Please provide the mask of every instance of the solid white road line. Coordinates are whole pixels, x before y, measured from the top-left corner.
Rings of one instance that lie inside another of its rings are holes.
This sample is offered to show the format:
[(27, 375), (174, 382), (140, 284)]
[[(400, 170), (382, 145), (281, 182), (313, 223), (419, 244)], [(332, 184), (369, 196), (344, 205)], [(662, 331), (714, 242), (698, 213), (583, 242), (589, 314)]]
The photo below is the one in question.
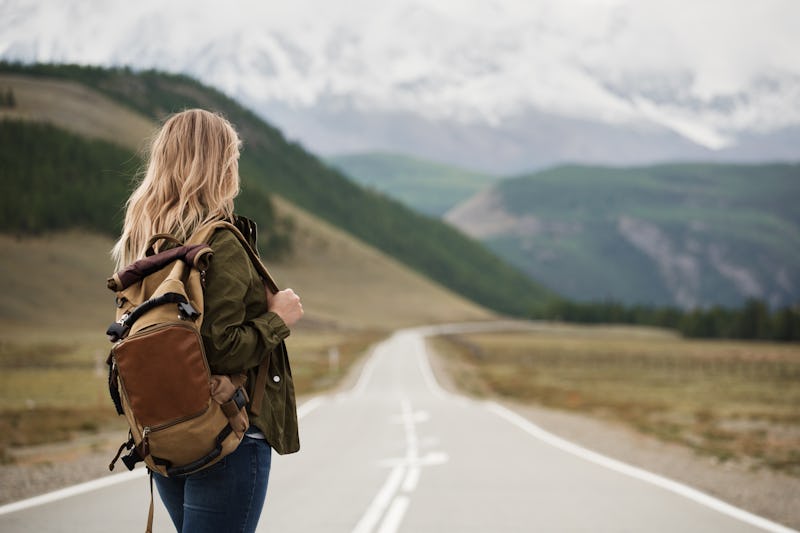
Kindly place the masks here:
[[(107, 476), (47, 493), (41, 495), (0, 506), (0, 515), (6, 514), (49, 503), (113, 485), (126, 482), (147, 476), (147, 469), (139, 467), (132, 471)], [(301, 419), (318, 407), (326, 403), (328, 397), (320, 396), (309, 400), (297, 408), (298, 419)]]
[(532, 423), (520, 415), (494, 402), (488, 401), (486, 405), (487, 409), (515, 425), (538, 440), (585, 460), (636, 479), (652, 484), (701, 504), (729, 516), (764, 530), (776, 533), (797, 533), (797, 531), (741, 509), (688, 486), (587, 449), (548, 432)]
[(370, 380), (377, 362), (378, 353), (376, 347), (373, 347), (370, 352), (356, 384), (349, 393), (343, 393), (342, 396), (346, 397), (355, 398), (363, 395), (367, 385)]
[[(580, 446), (546, 431), (515, 412), (496, 403), (490, 401), (485, 403), (487, 409), (510, 422), (537, 439), (545, 443), (594, 463), (618, 472), (655, 485), (744, 522), (773, 533), (800, 533), (798, 531), (759, 516), (715, 498), (696, 489), (667, 478), (608, 457)], [(435, 395), (441, 397), (460, 398), (464, 397), (444, 391), (433, 375), (427, 353), (422, 353), (420, 357), (420, 369), (429, 390)], [(439, 335), (451, 330), (468, 334), (469, 326), (447, 325), (416, 329), (413, 332), (420, 336), (425, 348), (424, 338), (428, 336)], [(485, 324), (480, 324), (475, 330), (486, 331), (491, 328)]]
[(133, 471), (111, 475), (51, 492), (27, 499), (4, 505), (0, 507), (0, 515), (6, 514), (49, 503), (106, 487), (136, 479), (147, 477), (147, 469), (143, 468), (138, 468)]
[(327, 402), (328, 398), (324, 396), (318, 396), (310, 399), (297, 408), (297, 414), (298, 420), (302, 419), (315, 409)]
[(427, 347), (425, 337), (419, 336), (419, 348), (417, 351), (418, 366), (429, 391), (433, 393), (438, 398), (455, 398), (455, 396), (450, 394), (442, 388), (434, 377), (430, 364), (429, 356), (427, 352)]

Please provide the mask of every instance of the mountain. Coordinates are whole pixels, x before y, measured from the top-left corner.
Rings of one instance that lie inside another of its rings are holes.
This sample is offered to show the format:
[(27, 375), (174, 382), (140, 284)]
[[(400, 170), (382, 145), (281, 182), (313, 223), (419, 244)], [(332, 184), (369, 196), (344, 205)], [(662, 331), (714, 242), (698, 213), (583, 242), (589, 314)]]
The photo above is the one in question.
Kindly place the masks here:
[(465, 169), (399, 154), (381, 153), (362, 153), (328, 157), (326, 161), (337, 169), (363, 186), (375, 189), (422, 213), (439, 218), (451, 208), (493, 182), (495, 177), (486, 174), (474, 172)]
[[(75, 108), (120, 107), (152, 121), (174, 110), (198, 106), (223, 112), (237, 126), (245, 144), (239, 166), (244, 179), (243, 190), (254, 200), (261, 194), (274, 194), (473, 301), (503, 312), (525, 314), (542, 305), (550, 293), (533, 282), (522, 273), (500, 260), (481, 245), (439, 221), (417, 214), (382, 195), (360, 188), (298, 145), (286, 141), (279, 131), (224, 95), (183, 76), (166, 75), (155, 71), (137, 74), (125, 69), (108, 70), (75, 66), (3, 66), (0, 68), (0, 87), (12, 87), (20, 109), (31, 106), (19, 85), (66, 86), (66, 90), (42, 100), (60, 112), (54, 116), (65, 127), (92, 119), (92, 112), (75, 112)], [(238, 207), (246, 215), (257, 215), (267, 207), (263, 202), (248, 200), (244, 193)], [(69, 101), (70, 91), (82, 86), (84, 93), (92, 94), (83, 100)], [(44, 112), (44, 109), (33, 105), (33, 115)], [(13, 109), (8, 114), (27, 114)], [(63, 115), (72, 109), (72, 118)], [(424, 295), (418, 305), (426, 305)]]
[(800, 160), (800, 62), (796, 53), (800, 40), (792, 22), (800, 18), (800, 4), (791, 0), (755, 3), (733, 9), (721, 2), (677, 8), (669, 1), (608, 0), (575, 6), (555, 0), (429, 3), (418, 0), (389, 0), (379, 3), (330, 3), (308, 0), (280, 4), (243, 0), (235, 9), (209, 0), (164, 2), (145, 0), (124, 6), (100, 1), (43, 3), (32, 0), (8, 0), (0, 5), (0, 57), (10, 61), (75, 63), (165, 70), (186, 73), (237, 99), (316, 152), (327, 155), (371, 151), (401, 152), (493, 173), (518, 173), (559, 163), (641, 164), (671, 160), (755, 161)]
[(488, 246), (555, 291), (578, 300), (611, 299), (631, 304), (677, 305), (685, 308), (712, 305), (739, 306), (746, 298), (757, 297), (775, 306), (796, 304), (800, 295), (800, 164), (742, 165), (675, 164), (632, 168), (567, 166), (500, 181), (448, 212), (445, 219)]

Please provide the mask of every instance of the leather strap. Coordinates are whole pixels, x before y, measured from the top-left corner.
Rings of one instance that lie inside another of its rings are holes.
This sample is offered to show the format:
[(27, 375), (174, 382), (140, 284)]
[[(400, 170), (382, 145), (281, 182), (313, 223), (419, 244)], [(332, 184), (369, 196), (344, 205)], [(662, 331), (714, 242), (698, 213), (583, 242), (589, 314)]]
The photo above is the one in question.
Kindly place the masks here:
[(152, 236), (147, 242), (145, 255), (148, 256), (153, 255), (155, 252), (154, 245), (160, 240), (166, 240), (174, 243), (180, 246), (182, 243), (176, 238), (172, 235), (168, 233), (160, 233)]
[(152, 529), (154, 514), (154, 508), (153, 485), (153, 474), (152, 470), (149, 470), (150, 486), (150, 500), (148, 518), (146, 528), (146, 533), (152, 533)]

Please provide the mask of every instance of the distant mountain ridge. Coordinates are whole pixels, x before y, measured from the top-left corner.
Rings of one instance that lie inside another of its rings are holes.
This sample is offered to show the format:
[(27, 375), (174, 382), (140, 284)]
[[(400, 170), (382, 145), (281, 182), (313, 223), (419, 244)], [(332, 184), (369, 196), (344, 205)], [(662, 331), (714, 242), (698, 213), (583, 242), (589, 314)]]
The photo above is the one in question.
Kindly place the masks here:
[(484, 243), (553, 290), (576, 300), (615, 300), (630, 304), (677, 305), (686, 308), (715, 305), (739, 306), (748, 298), (760, 298), (775, 306), (790, 305), (800, 302), (800, 164), (742, 165), (673, 164), (630, 168), (567, 166), (500, 181), (448, 212), (445, 219)]
[(325, 158), (329, 163), (360, 184), (382, 192), (419, 212), (439, 218), (457, 204), (494, 182), (494, 176), (400, 154), (384, 153), (363, 153), (335, 156)]
[(800, 73), (796, 59), (797, 33), (791, 22), (800, 18), (797, 2), (751, 3), (746, 10), (718, 8), (675, 9), (668, 0), (644, 3), (628, 0), (583, 3), (579, 8), (554, 0), (531, 2), (438, 3), (398, 0), (359, 5), (356, 11), (335, 3), (270, 3), (242, 0), (234, 11), (217, 2), (143, 0), (119, 9), (115, 3), (42, 2), (10, 0), (0, 4), (0, 57), (11, 61), (75, 63), (183, 72), (236, 98), (317, 153), (327, 155), (378, 150), (403, 152), (494, 173), (520, 173), (568, 162), (619, 165), (673, 161), (800, 161)]

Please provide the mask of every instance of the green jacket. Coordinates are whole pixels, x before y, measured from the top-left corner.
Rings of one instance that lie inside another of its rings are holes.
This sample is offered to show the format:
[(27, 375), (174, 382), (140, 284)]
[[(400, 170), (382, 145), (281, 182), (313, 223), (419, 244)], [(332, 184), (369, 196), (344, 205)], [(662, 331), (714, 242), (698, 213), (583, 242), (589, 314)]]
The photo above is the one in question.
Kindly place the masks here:
[[(265, 435), (268, 443), (281, 455), (299, 451), (299, 441), (295, 394), (287, 350), (283, 341), (291, 331), (277, 314), (267, 311), (265, 285), (236, 236), (227, 229), (218, 229), (207, 243), (215, 251), (205, 277), (204, 314), (201, 330), (204, 346), (211, 371), (216, 374), (247, 373), (247, 394), (252, 398), (258, 367), (265, 358), (269, 360), (265, 391), (259, 415), (250, 412), (250, 423)], [(235, 223), (243, 232), (255, 250), (256, 237), (255, 224), (238, 216)]]

